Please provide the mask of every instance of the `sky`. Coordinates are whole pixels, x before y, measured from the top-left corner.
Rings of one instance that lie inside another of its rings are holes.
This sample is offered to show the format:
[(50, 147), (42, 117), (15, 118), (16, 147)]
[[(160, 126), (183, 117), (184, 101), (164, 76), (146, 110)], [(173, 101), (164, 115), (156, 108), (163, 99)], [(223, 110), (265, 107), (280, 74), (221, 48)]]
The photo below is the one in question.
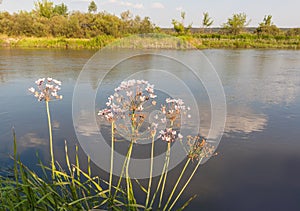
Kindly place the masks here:
[[(173, 19), (181, 20), (180, 14), (183, 10), (186, 14), (185, 25), (192, 24), (193, 27), (200, 27), (203, 19), (203, 12), (208, 12), (210, 17), (214, 20), (213, 27), (219, 27), (226, 22), (228, 18), (237, 13), (246, 13), (248, 20), (251, 20), (249, 26), (257, 27), (258, 25), (263, 19), (265, 15), (272, 15), (274, 24), (279, 27), (300, 27), (300, 0), (225, 0), (163, 0), (148, 1), (144, 0), (94, 0), (98, 8), (98, 12), (105, 11), (119, 16), (123, 11), (130, 10), (133, 15), (138, 15), (142, 17), (148, 16), (157, 26), (164, 27), (171, 27), (172, 18)], [(34, 7), (34, 2), (38, 0), (0, 0), (0, 11), (17, 12), (21, 10), (31, 11)], [(73, 11), (78, 10), (86, 13), (88, 6), (91, 0), (51, 0), (56, 4), (65, 3), (68, 7), (69, 11)]]

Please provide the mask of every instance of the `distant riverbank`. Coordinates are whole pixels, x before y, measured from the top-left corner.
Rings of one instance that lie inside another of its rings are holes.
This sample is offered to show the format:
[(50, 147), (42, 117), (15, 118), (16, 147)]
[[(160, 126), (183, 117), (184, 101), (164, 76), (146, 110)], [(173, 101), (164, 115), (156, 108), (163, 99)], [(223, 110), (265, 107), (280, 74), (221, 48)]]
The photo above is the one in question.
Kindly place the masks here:
[(120, 38), (116, 38), (112, 36), (103, 35), (88, 39), (78, 38), (67, 38), (39, 37), (16, 37), (0, 36), (0, 46), (3, 48), (46, 48), (69, 49), (100, 49), (110, 44), (111, 47), (122, 48), (140, 48), (163, 49), (189, 49), (193, 48), (202, 49), (216, 48), (241, 49), (257, 48), (268, 49), (293, 49), (297, 50), (300, 49), (300, 37), (274, 36), (260, 37), (253, 34), (230, 35), (210, 34), (195, 34), (180, 36), (171, 36), (164, 34), (154, 34), (150, 35), (135, 35), (129, 36), (125, 39)]

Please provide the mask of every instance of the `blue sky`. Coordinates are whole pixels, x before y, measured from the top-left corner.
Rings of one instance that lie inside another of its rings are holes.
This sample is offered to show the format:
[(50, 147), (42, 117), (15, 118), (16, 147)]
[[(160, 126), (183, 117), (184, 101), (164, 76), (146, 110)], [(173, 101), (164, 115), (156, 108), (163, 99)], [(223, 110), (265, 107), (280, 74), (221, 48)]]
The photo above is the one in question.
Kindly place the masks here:
[[(218, 27), (234, 14), (243, 12), (251, 19), (250, 26), (256, 26), (262, 21), (264, 16), (269, 14), (273, 16), (273, 22), (280, 27), (300, 27), (300, 0), (244, 0), (228, 0), (224, 1), (218, 0), (191, 0), (187, 1), (181, 0), (150, 1), (142, 0), (95, 0), (98, 7), (98, 11), (105, 11), (117, 15), (126, 10), (130, 10), (135, 15), (139, 15), (142, 17), (149, 16), (156, 25), (163, 27), (171, 27), (171, 19), (180, 19), (180, 11), (186, 11), (186, 24), (192, 23), (194, 27), (199, 27), (201, 23), (203, 15), (203, 12), (208, 12), (214, 20), (213, 27)], [(0, 11), (16, 12), (21, 10), (25, 10), (29, 11), (33, 9), (35, 0), (2, 0), (0, 7)], [(65, 3), (71, 11), (75, 10), (86, 11), (91, 0), (52, 0), (56, 4)]]

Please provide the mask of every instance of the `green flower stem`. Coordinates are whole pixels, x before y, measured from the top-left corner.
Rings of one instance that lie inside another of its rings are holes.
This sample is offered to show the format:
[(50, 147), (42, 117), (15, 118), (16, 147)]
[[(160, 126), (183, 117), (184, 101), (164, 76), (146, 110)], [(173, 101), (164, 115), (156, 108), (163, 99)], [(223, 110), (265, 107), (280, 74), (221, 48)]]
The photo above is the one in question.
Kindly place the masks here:
[(155, 200), (157, 194), (160, 188), (164, 174), (166, 167), (166, 162), (164, 162), (164, 164), (161, 175), (160, 174), (160, 178), (155, 192), (153, 195), (151, 202), (149, 206), (149, 207), (153, 207), (152, 206)]
[(125, 176), (127, 188), (127, 195), (128, 203), (131, 204), (132, 194), (132, 187), (131, 180), (129, 174), (129, 168), (130, 160), (132, 152), (133, 145), (133, 141), (131, 141), (129, 148), (128, 158), (127, 160), (126, 167)]
[(168, 141), (168, 145), (166, 157), (166, 167), (164, 173), (164, 177), (162, 185), (162, 188), (160, 196), (159, 204), (158, 208), (160, 209), (161, 205), (164, 192), (166, 181), (167, 177), (168, 169), (170, 158), (170, 147), (171, 143), (169, 142)]
[(186, 162), (186, 163), (183, 169), (182, 170), (180, 175), (177, 180), (176, 184), (175, 184), (171, 193), (166, 204), (165, 203), (165, 208), (164, 206), (163, 211), (165, 211), (172, 198), (175, 191), (179, 183), (180, 182), (183, 175), (186, 170), (186, 169), (189, 164), (191, 160), (190, 157)]
[(115, 198), (119, 190), (123, 176), (126, 165), (128, 158), (129, 153), (129, 149), (128, 149), (124, 162), (122, 166), (122, 168), (119, 180), (118, 181), (117, 185), (115, 189), (117, 191), (115, 191), (113, 199)]
[(135, 115), (135, 111), (133, 110), (131, 117), (131, 129), (132, 135), (130, 145), (128, 150), (127, 159), (126, 167), (125, 172), (125, 177), (127, 189), (127, 200), (128, 204), (135, 204), (134, 194), (133, 193), (133, 189), (130, 176), (129, 173), (129, 167), (132, 153), (133, 145), (136, 140), (135, 139), (135, 130), (136, 126)]
[(133, 143), (133, 141), (131, 141), (131, 142), (126, 155), (122, 168), (121, 175), (120, 173), (120, 178), (119, 178), (117, 186), (115, 187), (115, 191), (114, 195), (112, 199), (112, 201), (113, 203), (120, 189), (121, 182), (123, 178), (124, 171), (126, 171), (125, 176), (125, 178), (127, 186), (127, 196), (129, 201), (128, 204), (132, 204), (129, 202), (131, 201), (130, 198), (132, 194), (132, 187), (130, 179), (128, 175), (129, 175), (128, 170), (129, 162), (132, 151)]
[(152, 181), (153, 169), (153, 165), (154, 149), (154, 140), (155, 136), (153, 134), (152, 137), (151, 149), (150, 162), (150, 169), (149, 182), (148, 186), (147, 195), (146, 199), (145, 208), (147, 208), (149, 201), (151, 189)]
[(197, 170), (200, 165), (203, 158), (203, 156), (198, 162), (195, 168), (187, 181), (177, 196), (169, 208), (169, 210), (171, 210), (179, 198), (182, 194), (189, 183)]
[(50, 153), (51, 159), (52, 174), (52, 178), (53, 180), (55, 175), (54, 173), (55, 169), (54, 158), (53, 147), (52, 132), (51, 119), (49, 107), (49, 101), (46, 100), (45, 103), (46, 101), (46, 107), (48, 120), (49, 136)]
[(109, 184), (109, 196), (111, 196), (112, 179), (113, 173), (114, 153), (114, 121), (112, 121), (111, 126), (111, 152), (110, 165), (110, 169)]

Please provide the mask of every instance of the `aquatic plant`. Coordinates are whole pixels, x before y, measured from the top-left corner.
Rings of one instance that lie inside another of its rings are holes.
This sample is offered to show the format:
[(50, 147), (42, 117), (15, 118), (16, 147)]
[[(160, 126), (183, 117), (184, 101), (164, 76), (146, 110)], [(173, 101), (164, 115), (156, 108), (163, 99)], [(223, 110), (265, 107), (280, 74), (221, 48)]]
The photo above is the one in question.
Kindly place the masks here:
[[(193, 136), (180, 134), (181, 119), (185, 116), (190, 119), (190, 108), (180, 99), (167, 98), (158, 109), (164, 117), (155, 116), (152, 123), (146, 121), (150, 111), (158, 106), (154, 86), (147, 81), (141, 80), (131, 80), (122, 82), (113, 95), (109, 96), (106, 104), (107, 108), (101, 110), (97, 113), (111, 124), (111, 157), (109, 177), (108, 182), (97, 176), (92, 176), (90, 156), (88, 159), (87, 172), (83, 171), (79, 164), (78, 149), (76, 145), (75, 164), (71, 164), (67, 145), (65, 141), (65, 157), (67, 168), (63, 169), (57, 161), (56, 166), (53, 151), (51, 120), (49, 106), (50, 101), (62, 99), (62, 96), (58, 94), (62, 82), (51, 78), (41, 78), (36, 81), (37, 89), (32, 87), (28, 90), (39, 100), (46, 103), (48, 121), (51, 162), (50, 168), (39, 162), (43, 175), (39, 175), (25, 166), (18, 157), (15, 131), (13, 129), (14, 153), (14, 170), (13, 177), (5, 177), (0, 175), (0, 210), (86, 210), (97, 209), (120, 210), (172, 210), (186, 188), (199, 167), (203, 158), (212, 156), (215, 150), (205, 138), (199, 135)], [(136, 200), (136, 191), (129, 173), (129, 166), (134, 146), (146, 138), (151, 139), (149, 176), (146, 188), (136, 179), (135, 181), (145, 194), (145, 203)], [(186, 162), (166, 199), (165, 189), (167, 181), (172, 145), (179, 140), (186, 152)], [(126, 156), (124, 160), (120, 177), (116, 185), (113, 184), (114, 156), (116, 134), (130, 141)], [(154, 152), (156, 138), (167, 144), (163, 167), (157, 185), (153, 181)], [(189, 166), (193, 168), (192, 172), (184, 183), (182, 178)], [(185, 208), (195, 196), (193, 196), (181, 206), (180, 210)], [(51, 180), (48, 179), (47, 171), (51, 171)], [(178, 191), (178, 186), (183, 181), (182, 188)], [(126, 185), (122, 188), (121, 183), (125, 180)], [(165, 129), (159, 129), (163, 125)], [(187, 142), (185, 146), (182, 141)]]
[(49, 138), (50, 153), (51, 159), (52, 174), (52, 178), (54, 177), (55, 165), (54, 155), (53, 150), (52, 129), (51, 122), (51, 118), (49, 106), (49, 102), (54, 100), (58, 100), (63, 98), (63, 96), (58, 94), (58, 91), (62, 90), (61, 89), (61, 81), (48, 77), (47, 79), (43, 78), (38, 79), (35, 83), (37, 85), (37, 89), (36, 89), (32, 87), (28, 89), (38, 100), (39, 101), (44, 101), (46, 105), (47, 116), (48, 120)]
[[(116, 134), (130, 141), (119, 179), (115, 189), (113, 200), (117, 196), (122, 179), (125, 179), (126, 187), (126, 202), (123, 202), (129, 210), (137, 210), (137, 203), (131, 179), (128, 171), (134, 145), (142, 141), (146, 132), (151, 140), (150, 159), (150, 172), (148, 180), (148, 187), (143, 187), (136, 179), (136, 181), (145, 193), (145, 205), (140, 205), (146, 210), (153, 210), (157, 195), (159, 194), (158, 204), (155, 209), (164, 210), (171, 210), (191, 180), (200, 165), (203, 158), (212, 155), (214, 150), (206, 141), (204, 137), (197, 136), (193, 138), (190, 136), (184, 137), (180, 132), (180, 121), (183, 116), (191, 119), (190, 111), (190, 107), (186, 106), (183, 100), (170, 98), (165, 99), (165, 104), (161, 105), (159, 109), (164, 118), (158, 118), (157, 114), (152, 122), (146, 122), (145, 120), (149, 115), (151, 108), (156, 107), (158, 103), (153, 99), (157, 98), (154, 88), (148, 81), (142, 80), (133, 80), (124, 81), (116, 88), (114, 93), (107, 98), (106, 107), (98, 112), (99, 116), (111, 123), (111, 157), (109, 186), (110, 196), (112, 196), (112, 176), (113, 167), (115, 138)], [(171, 144), (176, 141), (181, 141), (186, 138), (188, 144), (185, 148), (187, 155), (187, 160), (165, 204), (163, 205), (163, 199), (167, 178), (171, 154)], [(155, 139), (160, 139), (167, 144), (166, 155), (164, 165), (157, 185), (152, 195), (151, 193), (153, 182), (153, 170)], [(198, 161), (192, 173), (175, 199), (172, 198), (190, 162), (195, 160)], [(158, 125), (164, 125), (165, 128), (158, 132)], [(112, 203), (110, 208), (113, 209), (117, 206)], [(190, 200), (181, 207), (183, 208), (189, 204)], [(141, 128), (148, 128), (145, 133)], [(202, 142), (198, 144), (200, 138)]]

